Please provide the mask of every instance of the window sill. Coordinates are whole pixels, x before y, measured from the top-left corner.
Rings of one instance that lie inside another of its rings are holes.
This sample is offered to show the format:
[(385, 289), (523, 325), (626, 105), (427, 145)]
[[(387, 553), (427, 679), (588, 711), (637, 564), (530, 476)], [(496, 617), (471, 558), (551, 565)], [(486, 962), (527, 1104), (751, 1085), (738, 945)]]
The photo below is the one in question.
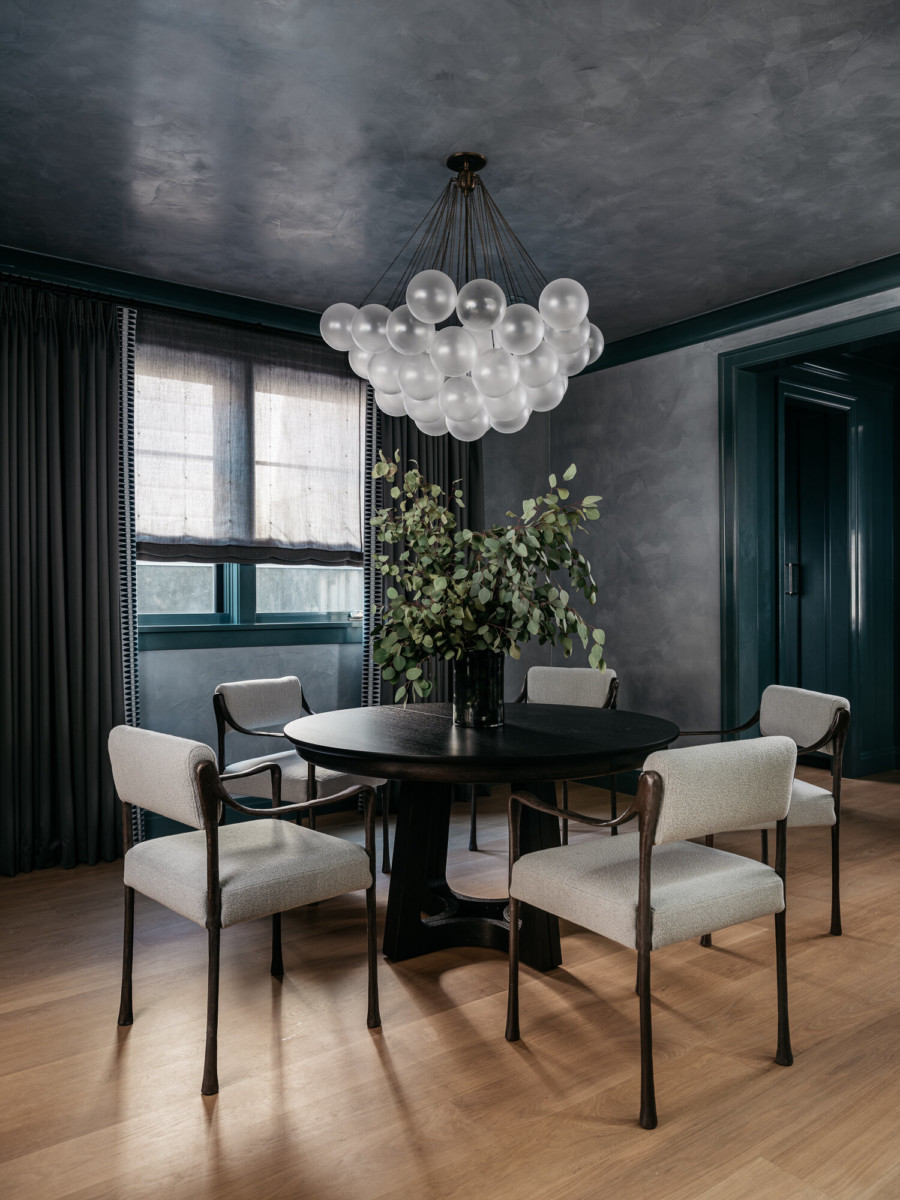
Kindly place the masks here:
[(349, 644), (362, 642), (362, 620), (322, 618), (309, 620), (248, 624), (211, 625), (170, 625), (144, 626), (138, 630), (138, 651), (149, 651), (238, 647), (326, 644)]

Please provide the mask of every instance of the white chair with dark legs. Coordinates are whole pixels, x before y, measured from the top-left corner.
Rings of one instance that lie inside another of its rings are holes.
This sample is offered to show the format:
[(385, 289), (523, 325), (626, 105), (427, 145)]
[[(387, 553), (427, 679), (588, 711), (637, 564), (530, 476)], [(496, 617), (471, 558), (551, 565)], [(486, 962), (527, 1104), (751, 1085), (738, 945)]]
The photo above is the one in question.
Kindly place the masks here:
[[(796, 743), (799, 755), (817, 751), (831, 758), (832, 787), (831, 791), (798, 779), (794, 780), (787, 827), (831, 827), (832, 892), (830, 933), (836, 936), (842, 933), (840, 894), (840, 834), (842, 763), (850, 719), (849, 701), (839, 696), (779, 685), (771, 685), (764, 690), (758, 710), (746, 723), (732, 730), (682, 731), (682, 736), (726, 736), (746, 731), (758, 723), (761, 736), (787, 736)], [(752, 826), (761, 829), (761, 854), (763, 862), (768, 861), (768, 830), (772, 827), (770, 823)]]
[[(239, 922), (272, 916), (272, 975), (282, 978), (281, 912), (361, 889), (366, 891), (368, 966), (368, 1027), (379, 1027), (375, 909), (374, 788), (360, 785), (347, 790), (340, 798), (359, 796), (365, 801), (365, 847), (279, 818), (304, 813), (333, 798), (280, 806), (280, 769), (276, 763), (261, 763), (243, 773), (246, 779), (264, 773), (270, 777), (272, 809), (251, 809), (235, 801), (221, 784), (213, 750), (202, 744), (129, 726), (117, 726), (109, 735), (109, 752), (116, 789), (123, 806), (125, 929), (119, 1025), (133, 1024), (132, 979), (134, 928), (134, 894), (137, 890), (208, 930), (208, 994), (206, 1045), (202, 1092), (205, 1096), (218, 1092), (217, 1048), (220, 930)], [(193, 827), (192, 831), (132, 844), (132, 804)], [(219, 826), (222, 805), (257, 819)]]
[[(518, 994), (519, 908), (525, 902), (637, 950), (641, 1049), (641, 1126), (650, 1129), (657, 1125), (652, 1059), (650, 957), (653, 950), (735, 924), (775, 913), (778, 1019), (776, 1063), (792, 1064), (788, 1021), (784, 898), (786, 827), (796, 756), (795, 742), (785, 736), (656, 752), (646, 760), (633, 804), (617, 822), (621, 825), (637, 816), (639, 832), (617, 837), (588, 837), (571, 844), (519, 855), (519, 824), (523, 804), (553, 816), (557, 810), (525, 792), (510, 796), (510, 939), (507, 1041), (520, 1038)], [(687, 840), (770, 821), (776, 822), (776, 868)], [(569, 819), (601, 830), (612, 823), (570, 811)]]
[[(271, 761), (278, 763), (282, 774), (282, 798), (289, 803), (299, 803), (308, 799), (335, 800), (337, 793), (353, 787), (383, 788), (385, 779), (355, 776), (309, 764), (292, 748), (262, 756), (226, 762), (225, 735), (230, 731), (260, 737), (275, 738), (289, 746), (283, 732), (284, 725), (312, 712), (297, 677), (286, 677), (225, 683), (218, 685), (213, 699), (218, 734), (218, 761), (220, 772), (243, 772), (261, 763)], [(272, 799), (268, 777), (258, 776), (239, 785), (225, 782), (230, 794)], [(390, 873), (389, 824), (387, 796), (385, 788), (382, 794), (382, 873)], [(311, 827), (315, 828), (315, 815), (310, 813)]]

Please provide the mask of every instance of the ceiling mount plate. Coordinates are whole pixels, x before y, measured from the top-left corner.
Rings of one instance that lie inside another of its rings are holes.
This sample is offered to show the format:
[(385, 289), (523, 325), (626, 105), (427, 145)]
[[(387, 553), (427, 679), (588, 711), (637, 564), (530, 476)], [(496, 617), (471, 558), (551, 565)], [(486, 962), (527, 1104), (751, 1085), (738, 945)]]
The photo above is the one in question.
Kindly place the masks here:
[(487, 160), (485, 156), (479, 153), (471, 152), (458, 152), (449, 156), (446, 161), (446, 166), (453, 172), (462, 172), (468, 163), (468, 169), (473, 172), (478, 172), (486, 166)]

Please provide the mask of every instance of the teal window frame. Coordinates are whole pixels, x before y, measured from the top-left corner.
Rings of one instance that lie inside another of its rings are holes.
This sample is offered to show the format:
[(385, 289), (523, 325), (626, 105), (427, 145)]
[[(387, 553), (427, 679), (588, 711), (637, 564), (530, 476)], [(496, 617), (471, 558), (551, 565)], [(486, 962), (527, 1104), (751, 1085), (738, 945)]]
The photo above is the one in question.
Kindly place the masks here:
[(194, 614), (138, 615), (138, 647), (140, 651), (251, 646), (320, 644), (344, 644), (362, 641), (362, 617), (340, 612), (318, 613), (256, 613), (256, 566), (252, 564), (217, 563), (217, 605), (222, 610), (215, 613)]

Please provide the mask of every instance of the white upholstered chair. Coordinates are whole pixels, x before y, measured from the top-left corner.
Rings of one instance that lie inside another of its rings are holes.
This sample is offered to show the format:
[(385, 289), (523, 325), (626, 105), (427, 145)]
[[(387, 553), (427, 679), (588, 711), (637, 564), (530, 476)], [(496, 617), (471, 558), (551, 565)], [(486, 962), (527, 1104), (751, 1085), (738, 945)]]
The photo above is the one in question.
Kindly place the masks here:
[[(297, 677), (287, 677), (223, 683), (216, 688), (214, 702), (218, 740), (218, 762), (220, 772), (241, 773), (260, 763), (272, 761), (280, 765), (282, 776), (282, 799), (289, 803), (299, 803), (307, 799), (333, 799), (337, 793), (353, 787), (381, 787), (386, 780), (352, 775), (308, 764), (288, 742), (283, 732), (284, 725), (312, 712)], [(243, 734), (279, 739), (288, 749), (261, 756), (227, 762), (225, 748), (226, 733), (230, 730)], [(225, 782), (226, 789), (232, 794), (271, 799), (269, 777), (259, 775), (239, 784)], [(382, 795), (382, 872), (390, 872), (388, 800)], [(310, 813), (310, 825), (315, 829), (315, 815)]]
[[(234, 924), (272, 915), (272, 975), (282, 977), (281, 912), (365, 888), (368, 943), (368, 1027), (379, 1027), (375, 912), (374, 789), (365, 785), (350, 788), (340, 797), (362, 796), (365, 804), (366, 847), (278, 818), (304, 812), (328, 799), (280, 806), (280, 767), (275, 763), (259, 763), (246, 773), (250, 778), (263, 773), (269, 776), (273, 800), (272, 809), (251, 809), (235, 801), (223, 788), (212, 749), (202, 744), (142, 729), (118, 725), (109, 735), (109, 752), (116, 789), (123, 806), (125, 929), (119, 1025), (133, 1024), (132, 989), (134, 894), (137, 890), (208, 930), (208, 997), (205, 1063), (201, 1091), (206, 1095), (218, 1092), (217, 1047), (220, 930)], [(131, 814), (132, 804), (193, 827), (192, 831), (133, 844)], [(219, 826), (222, 804), (258, 819)]]
[[(830, 934), (839, 936), (842, 931), (840, 896), (840, 864), (839, 859), (842, 763), (850, 717), (849, 701), (839, 696), (779, 685), (771, 685), (764, 690), (758, 711), (747, 722), (732, 730), (682, 732), (682, 736), (725, 736), (746, 731), (758, 723), (761, 736), (787, 736), (795, 742), (799, 753), (820, 752), (831, 757), (832, 777), (831, 791), (798, 779), (794, 780), (787, 827), (831, 827), (832, 896)], [(762, 829), (762, 861), (768, 860), (768, 831), (772, 823), (751, 826)]]
[[(775, 913), (778, 1014), (777, 1064), (792, 1063), (788, 1022), (784, 901), (786, 823), (796, 758), (796, 744), (786, 736), (751, 740), (656, 752), (646, 760), (633, 805), (619, 820), (620, 825), (637, 815), (639, 832), (614, 838), (590, 837), (573, 844), (519, 855), (519, 823), (523, 804), (552, 815), (555, 809), (525, 792), (510, 796), (510, 941), (507, 1040), (519, 1040), (518, 985), (519, 905), (525, 902), (637, 950), (641, 1040), (641, 1126), (652, 1129), (657, 1123), (652, 1063), (650, 951), (742, 922)], [(768, 821), (777, 822), (776, 867), (687, 840)], [(611, 823), (570, 811), (570, 820), (603, 829)]]

